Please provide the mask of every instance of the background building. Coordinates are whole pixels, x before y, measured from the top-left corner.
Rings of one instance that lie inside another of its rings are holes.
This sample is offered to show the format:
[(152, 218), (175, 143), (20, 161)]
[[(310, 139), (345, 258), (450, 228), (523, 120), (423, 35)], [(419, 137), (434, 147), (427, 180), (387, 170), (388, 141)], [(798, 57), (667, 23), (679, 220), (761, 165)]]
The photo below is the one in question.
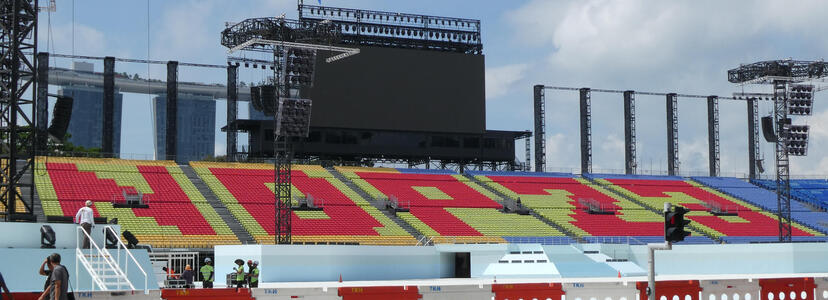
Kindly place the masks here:
[[(80, 85), (67, 85), (59, 87), (58, 94), (74, 98), (71, 117), (67, 133), (71, 135), (68, 141), (77, 146), (81, 146), (87, 148), (102, 148), (103, 108), (103, 90), (99, 87)], [(122, 107), (123, 95), (116, 86), (114, 108), (114, 132), (113, 149), (116, 154), (120, 153)], [(78, 62), (74, 62), (74, 71), (86, 72), (90, 73), (94, 71), (94, 65), (90, 63)]]
[[(200, 160), (213, 155), (215, 150), (216, 103), (212, 97), (178, 93), (177, 117), (176, 162), (181, 163), (186, 163), (192, 160)], [(162, 94), (154, 98), (155, 124), (155, 146), (157, 159), (164, 159), (167, 153), (165, 148), (166, 132), (166, 95)]]

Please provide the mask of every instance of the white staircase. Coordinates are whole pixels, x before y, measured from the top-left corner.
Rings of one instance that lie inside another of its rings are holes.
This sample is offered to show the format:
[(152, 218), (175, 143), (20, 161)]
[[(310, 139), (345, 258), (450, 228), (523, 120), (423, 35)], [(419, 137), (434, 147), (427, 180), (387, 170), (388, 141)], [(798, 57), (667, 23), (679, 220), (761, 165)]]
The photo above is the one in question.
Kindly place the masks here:
[[(76, 254), (76, 271), (75, 278), (77, 278), (81, 265), (86, 269), (91, 278), (91, 286), (88, 290), (112, 291), (137, 290), (127, 275), (128, 269), (130, 264), (134, 264), (144, 276), (144, 291), (148, 294), (147, 275), (138, 262), (120, 239), (120, 235), (111, 226), (103, 226), (106, 233), (110, 233), (117, 237), (117, 246), (114, 250), (99, 246), (82, 228), (78, 227)], [(89, 238), (90, 244), (90, 249), (82, 249), (81, 246), (84, 237)]]

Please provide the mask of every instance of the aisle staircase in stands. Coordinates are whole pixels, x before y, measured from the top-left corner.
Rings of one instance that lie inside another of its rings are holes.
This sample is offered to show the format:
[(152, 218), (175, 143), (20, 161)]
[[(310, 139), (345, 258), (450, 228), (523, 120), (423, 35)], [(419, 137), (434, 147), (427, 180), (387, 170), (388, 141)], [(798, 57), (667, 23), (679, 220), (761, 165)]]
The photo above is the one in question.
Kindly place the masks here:
[(386, 209), (386, 204), (382, 200), (373, 198), (362, 189), (357, 186), (349, 179), (332, 167), (326, 167), (325, 169), (333, 175), (337, 179), (343, 182), (347, 187), (356, 192), (359, 196), (363, 198), (402, 228), (412, 236), (419, 239), (425, 236), (409, 224), (396, 216), (396, 215)]
[[(656, 209), (650, 207), (637, 199), (630, 197), (629, 196), (619, 192), (616, 190), (589, 177), (581, 177), (588, 181), (592, 184), (596, 186), (600, 186), (604, 188), (604, 190), (608, 192), (628, 200), (646, 209), (661, 215), (664, 213)], [(706, 237), (718, 243), (721, 241), (715, 237), (706, 233), (702, 230), (696, 227), (692, 223), (688, 226), (695, 231), (702, 234)]]
[[(476, 183), (483, 188), (494, 194), (500, 198), (498, 202), (507, 207), (517, 207), (517, 203), (514, 199), (493, 188), (489, 185), (484, 182), (480, 181), (472, 175), (464, 174), (463, 176), (470, 179), (472, 182)], [(572, 237), (575, 241), (582, 242), (575, 233), (547, 219), (540, 215), (532, 209), (527, 207), (533, 217), (554, 228), (570, 237)]]
[(255, 240), (242, 226), (235, 218), (232, 214), (222, 203), (214, 193), (189, 165), (178, 165), (190, 181), (194, 184), (197, 189), (205, 198), (208, 202), (236, 236), (238, 237), (242, 244), (257, 244)]

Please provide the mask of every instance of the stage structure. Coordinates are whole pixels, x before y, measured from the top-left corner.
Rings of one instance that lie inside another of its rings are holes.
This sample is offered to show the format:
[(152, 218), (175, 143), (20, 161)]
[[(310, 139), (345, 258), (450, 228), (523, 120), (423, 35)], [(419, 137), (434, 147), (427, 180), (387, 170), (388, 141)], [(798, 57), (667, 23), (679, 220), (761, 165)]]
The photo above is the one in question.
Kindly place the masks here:
[(308, 23), (303, 24), (298, 21), (281, 18), (260, 18), (246, 20), (228, 27), (222, 33), (222, 45), (229, 48), (228, 54), (243, 51), (267, 53), (273, 57), (272, 61), (248, 61), (243, 58), (234, 57), (228, 58), (228, 65), (255, 64), (265, 68), (270, 67), (273, 73), (268, 82), (260, 86), (251, 88), (251, 100), (255, 108), (274, 118), (274, 125), (275, 218), (275, 244), (291, 244), (292, 220), (291, 190), (292, 138), (306, 138), (309, 132), (311, 107), (311, 100), (294, 98), (302, 87), (312, 87), (314, 75), (317, 51), (326, 51), (337, 54), (325, 59), (329, 63), (358, 54), (360, 49), (330, 46), (332, 42), (339, 37), (337, 29), (330, 22)]
[[(533, 86), (535, 113), (535, 172), (544, 172), (545, 148), (539, 146), (545, 144), (545, 137), (541, 136), (545, 133), (545, 90), (572, 91), (579, 91), (580, 113), (581, 157), (581, 174), (588, 174), (592, 172), (591, 117), (591, 93), (606, 93), (623, 95), (624, 106), (625, 140), (625, 173), (630, 174), (636, 174), (635, 95), (656, 96), (666, 97), (667, 122), (666, 123), (667, 133), (668, 175), (679, 175), (678, 140), (678, 116), (677, 103), (679, 98), (696, 99), (706, 99), (708, 108), (709, 176), (718, 176), (720, 172), (719, 113), (718, 104), (719, 100), (729, 100), (746, 101), (748, 109), (748, 137), (750, 153), (749, 158), (751, 179), (758, 178), (758, 174), (762, 171), (762, 160), (759, 156), (758, 133), (758, 101), (777, 99), (773, 94), (753, 93), (736, 93), (731, 97), (696, 95), (688, 94), (601, 89), (537, 85)], [(800, 100), (796, 109), (801, 112), (810, 111), (810, 106), (803, 105)], [(800, 91), (798, 95), (803, 98), (806, 93)], [(821, 90), (813, 88), (814, 92)], [(808, 148), (802, 148), (801, 152)]]
[[(39, 100), (45, 99), (45, 95), (37, 95), (44, 90), (38, 88), (38, 83), (36, 79), (37, 63), (35, 56), (37, 49), (37, 32), (38, 2), (30, 0), (4, 0), (0, 6), (0, 85), (3, 89), (0, 93), (0, 139), (2, 143), (0, 150), (0, 178), (1, 182), (0, 200), (6, 207), (4, 214), (7, 221), (25, 220), (34, 221), (33, 201), (34, 187), (32, 177), (35, 166), (34, 159), (37, 152), (37, 141), (39, 136), (46, 133), (36, 130), (37, 116), (35, 110)], [(23, 207), (18, 207), (22, 203)]]
[(812, 114), (813, 99), (815, 87), (807, 82), (821, 78), (828, 77), (828, 63), (816, 61), (775, 60), (773, 61), (763, 61), (745, 65), (728, 71), (728, 81), (737, 84), (754, 84), (771, 85), (773, 92), (773, 118), (775, 138), (776, 187), (777, 195), (777, 215), (779, 223), (779, 242), (791, 242), (790, 173), (789, 156), (806, 156), (809, 136), (809, 127), (805, 125), (794, 125), (790, 116), (808, 116)]

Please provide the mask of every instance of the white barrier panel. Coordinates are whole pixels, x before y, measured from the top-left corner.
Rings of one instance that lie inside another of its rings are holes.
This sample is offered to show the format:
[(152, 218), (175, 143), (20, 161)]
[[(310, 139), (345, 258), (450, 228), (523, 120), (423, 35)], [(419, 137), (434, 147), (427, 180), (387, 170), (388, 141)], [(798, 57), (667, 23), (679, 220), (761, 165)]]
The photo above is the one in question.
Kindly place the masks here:
[(562, 284), (562, 289), (565, 293), (564, 298), (567, 300), (638, 300), (638, 292), (635, 282), (630, 282), (626, 284), (619, 282), (611, 282), (609, 283), (566, 283)]
[(161, 295), (160, 290), (150, 290), (148, 294), (144, 294), (143, 291), (125, 292), (111, 292), (107, 291), (85, 292), (75, 292), (74, 294), (76, 299), (98, 299), (105, 300), (103, 299), (124, 300), (157, 300), (161, 299)]
[(748, 280), (704, 280), (699, 282), (702, 290), (701, 300), (761, 300), (759, 295), (761, 290), (758, 279), (751, 282)]
[(494, 299), (495, 294), (492, 291), (491, 285), (475, 285), (473, 286), (418, 286), (418, 290), (421, 295), (423, 300), (456, 300), (461, 299), (478, 300), (489, 300)]
[(815, 299), (820, 300), (828, 300), (828, 277), (824, 277), (820, 278), (815, 278), (816, 290), (816, 295)]
[(292, 299), (315, 300), (340, 300), (337, 288), (276, 288), (257, 288), (252, 290), (252, 296), (258, 300), (275, 300)]

